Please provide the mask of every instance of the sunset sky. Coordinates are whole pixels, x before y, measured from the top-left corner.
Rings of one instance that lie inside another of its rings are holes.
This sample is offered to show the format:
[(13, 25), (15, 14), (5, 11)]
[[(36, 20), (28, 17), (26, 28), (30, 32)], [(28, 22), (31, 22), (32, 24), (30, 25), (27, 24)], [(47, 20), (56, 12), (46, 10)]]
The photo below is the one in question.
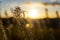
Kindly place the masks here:
[(33, 9), (33, 8), (37, 9), (40, 15), (40, 17), (45, 17), (45, 13), (44, 9), (47, 8), (48, 8), (49, 12), (47, 13), (49, 13), (49, 17), (53, 17), (51, 18), (56, 17), (55, 11), (58, 10), (60, 16), (60, 6), (58, 5), (54, 6), (48, 5), (49, 6), (45, 6), (39, 3), (42, 2), (46, 2), (47, 3), (56, 2), (60, 3), (60, 0), (0, 0), (2, 2), (1, 5), (2, 15), (4, 15), (4, 10), (7, 10), (8, 11), (8, 15), (11, 16), (11, 13), (9, 9), (12, 8), (14, 8), (16, 6), (20, 6), (21, 8), (22, 9), (28, 11), (29, 9)]

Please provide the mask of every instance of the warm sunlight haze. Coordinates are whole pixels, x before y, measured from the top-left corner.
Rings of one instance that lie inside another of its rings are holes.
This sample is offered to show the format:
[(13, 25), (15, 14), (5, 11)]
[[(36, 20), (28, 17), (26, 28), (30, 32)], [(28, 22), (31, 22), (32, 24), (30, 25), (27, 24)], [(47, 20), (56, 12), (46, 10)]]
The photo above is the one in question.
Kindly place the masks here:
[(29, 18), (36, 19), (37, 19), (39, 15), (37, 10), (35, 9), (31, 9), (28, 14)]

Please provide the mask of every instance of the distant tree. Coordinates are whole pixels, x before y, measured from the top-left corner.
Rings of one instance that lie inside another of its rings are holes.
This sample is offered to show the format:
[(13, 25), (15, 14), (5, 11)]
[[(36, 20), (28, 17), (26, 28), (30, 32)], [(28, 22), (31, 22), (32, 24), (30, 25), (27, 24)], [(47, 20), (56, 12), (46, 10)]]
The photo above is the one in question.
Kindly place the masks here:
[(57, 10), (56, 12), (57, 18), (59, 18), (59, 14)]
[(8, 19), (8, 14), (6, 9), (5, 11), (5, 15)]
[(49, 9), (45, 8), (46, 16), (48, 19), (48, 10)]

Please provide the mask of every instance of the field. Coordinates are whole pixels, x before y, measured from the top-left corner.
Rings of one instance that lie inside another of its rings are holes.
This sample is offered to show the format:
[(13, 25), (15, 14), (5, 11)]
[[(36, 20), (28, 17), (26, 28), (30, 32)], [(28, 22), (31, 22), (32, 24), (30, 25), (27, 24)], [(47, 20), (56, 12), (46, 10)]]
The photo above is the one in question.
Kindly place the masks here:
[[(7, 18), (7, 19), (6, 18), (1, 18), (1, 22), (0, 22), (0, 40), (60, 40), (60, 19), (57, 18), (54, 18), (54, 19), (47, 19), (46, 17), (45, 19), (36, 19), (36, 20), (33, 19), (33, 20), (30, 20), (30, 22), (27, 21), (27, 19), (22, 19), (19, 21), (19, 23), (15, 20), (13, 18)], [(26, 27), (26, 24), (29, 24), (28, 27)], [(31, 23), (30, 22), (31, 22)], [(20, 24), (19, 24), (20, 23)], [(31, 24), (32, 24), (32, 25)], [(33, 25), (33, 26), (32, 26)]]

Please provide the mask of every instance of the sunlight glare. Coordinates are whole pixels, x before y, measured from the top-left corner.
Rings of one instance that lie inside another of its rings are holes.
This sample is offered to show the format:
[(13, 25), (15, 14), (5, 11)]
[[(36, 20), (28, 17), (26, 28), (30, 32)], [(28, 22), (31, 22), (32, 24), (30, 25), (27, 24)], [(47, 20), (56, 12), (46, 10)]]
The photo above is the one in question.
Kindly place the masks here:
[(31, 9), (28, 14), (29, 16), (29, 18), (36, 19), (37, 19), (39, 15), (36, 9)]

